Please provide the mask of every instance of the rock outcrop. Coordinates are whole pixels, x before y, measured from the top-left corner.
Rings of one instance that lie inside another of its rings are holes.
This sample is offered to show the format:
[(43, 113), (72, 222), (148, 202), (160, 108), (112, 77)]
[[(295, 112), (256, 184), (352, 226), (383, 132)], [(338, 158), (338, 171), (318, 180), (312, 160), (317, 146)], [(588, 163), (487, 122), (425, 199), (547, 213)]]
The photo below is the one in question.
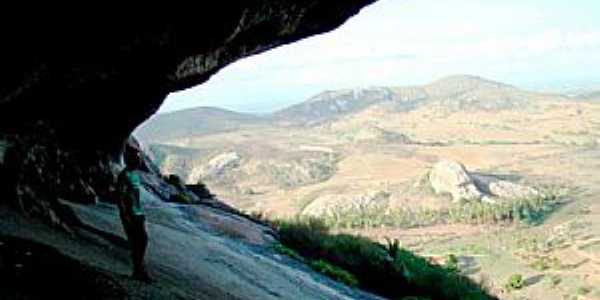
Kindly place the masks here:
[(499, 200), (506, 200), (536, 197), (542, 194), (535, 188), (505, 180), (500, 179), (493, 175), (473, 174), (469, 173), (463, 165), (455, 161), (444, 160), (437, 163), (428, 174), (429, 183), (436, 194), (449, 194), (454, 202), (465, 201), (479, 201), (493, 203)]
[(338, 133), (342, 139), (346, 141), (358, 143), (362, 142), (375, 143), (379, 142), (382, 143), (396, 143), (409, 144), (413, 142), (404, 134), (384, 129), (375, 125), (366, 124), (359, 127), (350, 128), (346, 131), (342, 131)]
[(214, 300), (229, 299), (249, 300), (260, 299), (367, 299), (377, 300), (382, 298), (339, 284), (301, 264), (272, 250), (274, 239), (272, 230), (266, 226), (232, 213), (210, 207), (167, 203), (158, 199), (151, 190), (142, 189), (147, 215), (147, 227), (150, 237), (149, 247), (146, 257), (146, 265), (156, 282), (147, 285), (127, 277), (130, 271), (129, 250), (116, 207), (103, 204), (92, 206), (88, 205), (68, 204), (85, 226), (78, 227), (70, 234), (55, 230), (0, 206), (0, 277), (3, 281), (0, 290), (0, 299), (44, 299), (49, 297), (64, 299), (206, 299)]
[(429, 182), (435, 193), (440, 194), (450, 194), (453, 200), (453, 201), (468, 200), (480, 200), (483, 195), (479, 190), (463, 165), (454, 161), (444, 160), (437, 163), (432, 169), (429, 174)]
[(534, 188), (524, 185), (505, 180), (501, 180), (493, 176), (478, 174), (472, 174), (472, 176), (477, 183), (477, 184), (484, 193), (493, 197), (505, 199), (530, 198), (540, 196), (541, 192)]
[(236, 152), (227, 152), (218, 155), (209, 161), (204, 172), (205, 176), (215, 176), (222, 173), (225, 169), (234, 167), (238, 165), (242, 157)]
[(385, 209), (388, 205), (389, 195), (387, 192), (381, 191), (368, 191), (362, 194), (353, 194), (349, 195), (337, 194), (321, 195), (304, 208), (302, 214), (306, 216), (319, 217), (331, 217), (372, 212)]

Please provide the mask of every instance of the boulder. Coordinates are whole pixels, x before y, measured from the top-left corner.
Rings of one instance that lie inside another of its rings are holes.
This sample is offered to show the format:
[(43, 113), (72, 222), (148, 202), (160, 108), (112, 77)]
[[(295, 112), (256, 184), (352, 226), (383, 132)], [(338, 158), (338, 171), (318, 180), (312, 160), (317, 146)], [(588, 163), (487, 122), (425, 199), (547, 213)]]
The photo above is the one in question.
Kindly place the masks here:
[(509, 200), (536, 197), (540, 195), (539, 191), (532, 187), (501, 179), (496, 176), (483, 174), (470, 174), (461, 163), (454, 161), (444, 160), (439, 162), (433, 167), (428, 176), (430, 186), (431, 186), (436, 194), (450, 194), (455, 202), (463, 200), (470, 201), (480, 201), (486, 203), (496, 203), (500, 200)]
[(474, 200), (479, 201), (484, 195), (477, 187), (473, 179), (469, 174), (463, 165), (455, 161), (444, 160), (437, 163), (432, 169), (429, 174), (429, 182), (431, 186), (436, 194), (449, 194), (452, 196), (452, 200), (456, 202), (461, 200), (465, 200), (469, 201)]
[(526, 186), (503, 180), (494, 181), (489, 183), (488, 188), (492, 195), (499, 198), (509, 199), (528, 198), (539, 196), (540, 192), (535, 189), (531, 187)]
[(210, 175), (214, 175), (221, 174), (225, 169), (237, 166), (241, 160), (241, 156), (236, 152), (227, 152), (216, 156), (210, 160), (206, 168), (205, 174)]
[(196, 166), (192, 167), (186, 177), (186, 183), (191, 184), (195, 184), (199, 182), (205, 178), (210, 177), (214, 178), (224, 174), (227, 169), (238, 167), (241, 160), (241, 156), (236, 152), (231, 151), (219, 154), (210, 159), (206, 164)]

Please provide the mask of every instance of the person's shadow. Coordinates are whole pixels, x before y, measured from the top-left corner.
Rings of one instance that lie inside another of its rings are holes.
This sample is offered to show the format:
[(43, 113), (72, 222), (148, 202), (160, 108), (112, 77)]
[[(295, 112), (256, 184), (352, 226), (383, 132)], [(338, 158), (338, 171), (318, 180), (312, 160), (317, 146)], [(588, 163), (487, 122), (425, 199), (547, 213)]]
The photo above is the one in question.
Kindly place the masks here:
[(67, 225), (74, 229), (76, 234), (81, 238), (88, 241), (93, 242), (98, 244), (98, 240), (89, 235), (92, 234), (116, 246), (127, 249), (130, 249), (130, 245), (127, 239), (109, 232), (107, 232), (85, 223), (78, 217), (71, 207), (58, 201), (55, 205), (55, 209), (61, 216), (63, 220), (66, 220)]
[[(80, 229), (86, 231), (95, 235), (107, 241), (116, 246), (121, 247), (126, 249), (130, 249), (130, 245), (128, 241), (124, 238), (105, 231), (101, 230), (89, 225), (82, 223), (77, 227)], [(79, 233), (80, 237), (89, 240), (84, 234)]]
[(535, 275), (524, 280), (523, 283), (524, 287), (534, 285), (541, 281), (545, 276), (544, 274), (537, 274), (539, 275)]

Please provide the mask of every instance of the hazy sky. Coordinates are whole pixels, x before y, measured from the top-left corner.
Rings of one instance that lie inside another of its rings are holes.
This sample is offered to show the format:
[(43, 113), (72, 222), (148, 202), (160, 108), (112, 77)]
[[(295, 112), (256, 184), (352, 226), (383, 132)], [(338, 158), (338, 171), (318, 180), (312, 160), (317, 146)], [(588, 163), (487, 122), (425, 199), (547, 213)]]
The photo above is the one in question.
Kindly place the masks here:
[(367, 8), (336, 30), (239, 61), (222, 70), (203, 85), (170, 95), (161, 109), (163, 112), (198, 106), (215, 106), (245, 112), (267, 112), (302, 101), (323, 90), (358, 87), (421, 84), (452, 74), (472, 74), (528, 88), (544, 85), (556, 85), (600, 83), (600, 0), (381, 0)]

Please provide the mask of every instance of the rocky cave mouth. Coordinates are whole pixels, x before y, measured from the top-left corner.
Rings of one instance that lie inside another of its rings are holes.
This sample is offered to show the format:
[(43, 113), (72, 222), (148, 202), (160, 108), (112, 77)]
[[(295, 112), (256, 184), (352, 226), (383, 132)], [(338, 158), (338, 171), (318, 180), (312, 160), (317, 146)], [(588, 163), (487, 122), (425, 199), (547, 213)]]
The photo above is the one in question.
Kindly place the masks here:
[[(115, 289), (113, 274), (94, 278), (103, 261), (93, 265), (95, 257), (115, 256), (122, 263), (126, 241), (115, 237), (120, 233), (113, 204), (117, 175), (121, 169), (124, 147), (144, 148), (132, 134), (137, 127), (156, 113), (168, 94), (207, 82), (215, 73), (236, 61), (311, 36), (333, 30), (376, 0), (329, 1), (325, 0), (252, 0), (202, 4), (195, 8), (163, 8), (159, 14), (145, 16), (132, 23), (136, 11), (122, 11), (97, 17), (67, 13), (39, 15), (13, 12), (21, 21), (0, 20), (0, 32), (4, 37), (0, 92), (0, 214), (0, 278), (43, 280), (35, 274), (20, 271), (24, 260), (33, 270), (64, 265), (75, 273), (84, 270), (86, 277), (50, 281), (47, 288), (69, 287), (69, 282), (82, 282), (87, 288), (106, 289), (107, 297), (124, 297), (130, 290)], [(471, 225), (447, 221), (451, 215), (474, 222), (511, 222), (514, 214), (542, 220), (566, 200), (567, 187), (550, 191), (524, 183), (519, 176), (451, 159), (435, 163), (431, 157), (441, 157), (436, 147), (458, 144), (469, 147), (498, 146), (532, 147), (572, 133), (541, 135), (531, 142), (512, 137), (515, 130), (494, 124), (467, 124), (499, 132), (503, 139), (471, 140), (468, 132), (452, 140), (419, 139), (372, 122), (319, 127), (330, 136), (367, 152), (383, 142), (395, 145), (383, 150), (396, 154), (374, 161), (377, 167), (389, 172), (388, 162), (428, 172), (416, 173), (399, 188), (382, 179), (376, 190), (363, 189), (371, 182), (358, 175), (351, 183), (357, 186), (344, 190), (337, 185), (323, 193), (317, 189), (310, 191), (311, 201), (302, 202), (299, 215), (320, 218), (343, 229), (354, 229), (356, 219), (367, 229), (394, 224), (399, 230), (416, 226)], [(370, 292), (311, 281), (306, 291), (293, 291), (298, 269), (277, 266), (282, 256), (299, 256), (291, 249), (280, 247), (275, 255), (251, 249), (280, 241), (276, 226), (262, 219), (249, 216), (252, 211), (218, 199), (201, 182), (206, 178), (230, 183), (222, 170), (233, 169), (247, 162), (240, 148), (207, 155), (207, 166), (188, 172), (183, 181), (160, 168), (145, 152), (143, 181), (149, 197), (163, 211), (156, 215), (164, 222), (151, 225), (159, 237), (162, 249), (182, 249), (188, 247), (185, 234), (194, 235), (194, 250), (201, 249), (209, 254), (187, 253), (195, 259), (224, 272), (193, 273), (211, 276), (213, 287), (201, 280), (194, 286), (208, 295), (224, 287), (218, 284), (231, 278), (246, 285), (234, 292), (243, 297), (247, 286), (270, 297), (291, 291), (303, 298), (305, 292), (318, 300), (323, 292), (343, 298), (379, 299), (367, 293), (382, 290), (363, 289)], [(422, 86), (325, 92), (314, 97), (318, 100), (336, 99), (338, 93), (367, 95), (356, 111), (387, 97), (416, 100), (406, 106), (382, 105), (392, 113), (413, 109), (433, 91), (431, 100), (453, 112), (468, 107), (489, 114), (497, 110), (526, 108), (523, 93), (510, 86), (473, 76), (453, 76)], [(250, 200), (266, 197), (265, 191), (253, 187), (270, 185), (276, 191), (322, 183), (334, 177), (345, 154), (317, 143), (300, 145), (292, 155), (277, 153), (267, 157), (269, 161), (243, 165), (244, 169), (267, 175), (238, 190)], [(80, 240), (117, 247), (99, 256), (95, 247), (91, 266), (65, 257), (63, 251), (78, 255), (77, 242), (58, 251), (48, 246), (59, 234), (81, 237), (75, 228), (90, 230)], [(406, 192), (407, 197), (431, 196), (444, 201), (445, 207), (419, 211), (387, 210), (392, 198)], [(458, 280), (487, 297), (486, 285), (465, 280), (452, 272), (446, 277), (442, 264), (408, 253), (407, 258), (435, 275)], [(377, 259), (399, 271), (393, 263), (400, 250), (398, 240), (387, 239), (387, 246), (381, 238), (368, 242), (358, 239), (358, 249), (370, 242)], [(261, 273), (264, 283), (280, 275), (294, 277), (282, 287), (261, 286), (235, 267), (244, 268), (249, 273), (266, 261), (277, 267)], [(324, 116), (300, 116), (305, 107), (295, 106), (272, 115), (277, 122), (296, 115), (298, 124), (307, 124)], [(168, 274), (173, 263), (185, 269), (184, 254), (170, 252), (152, 262)], [(460, 92), (458, 101), (435, 102), (445, 97), (444, 88), (464, 85), (484, 88), (471, 94)], [(442, 280), (415, 288), (420, 293), (443, 293)], [(341, 276), (321, 261), (302, 258), (298, 261)], [(416, 224), (395, 219), (407, 212), (407, 218), (441, 218)], [(591, 112), (568, 106), (562, 113), (582, 117)], [(532, 201), (520, 201), (527, 213), (501, 201), (525, 198)], [(492, 89), (500, 90), (500, 96), (484, 101), (476, 99)], [(589, 147), (582, 155), (594, 155), (592, 146), (568, 141), (561, 145)], [(569, 247), (578, 251), (598, 241), (594, 238)], [(584, 231), (584, 225), (574, 222), (563, 229)], [(428, 111), (413, 119), (435, 121)], [(398, 285), (385, 292), (404, 294), (403, 286)], [(416, 153), (422, 161), (418, 163), (403, 159)], [(553, 113), (564, 109), (553, 104), (545, 107)], [(238, 241), (252, 245), (237, 252)], [(498, 208), (498, 214), (488, 213), (487, 207)], [(418, 146), (432, 148), (417, 154)], [(478, 156), (472, 149), (460, 154)], [(556, 262), (542, 257), (543, 265)], [(241, 267), (226, 260), (237, 259)], [(266, 153), (259, 145), (252, 150)], [(509, 155), (498, 150), (494, 155)], [(373, 215), (361, 213), (372, 209)], [(400, 280), (410, 277), (400, 273)], [(552, 207), (546, 208), (547, 197)]]
[[(168, 19), (151, 13), (144, 16), (124, 8), (110, 12), (111, 18), (107, 19), (100, 14), (76, 16), (65, 12), (41, 15), (14, 8), (13, 18), (3, 20), (1, 26), (5, 41), (3, 50), (0, 95), (0, 137), (2, 141), (2, 171), (4, 199), (19, 198), (18, 205), (40, 213), (48, 212), (48, 204), (38, 204), (40, 198), (55, 198), (57, 193), (67, 199), (78, 198), (89, 199), (76, 201), (90, 202), (95, 196), (107, 193), (110, 178), (125, 141), (136, 126), (155, 113), (168, 93), (202, 83), (218, 70), (239, 59), (316, 34), (334, 29), (374, 0), (354, 0), (341, 2), (321, 1), (258, 1), (198, 5), (196, 9), (160, 8), (161, 15), (172, 15)], [(16, 18), (22, 26), (17, 28), (12, 23)], [(140, 16), (136, 21), (130, 16)], [(35, 183), (25, 184), (36, 178)], [(28, 189), (25, 185), (37, 186)]]

